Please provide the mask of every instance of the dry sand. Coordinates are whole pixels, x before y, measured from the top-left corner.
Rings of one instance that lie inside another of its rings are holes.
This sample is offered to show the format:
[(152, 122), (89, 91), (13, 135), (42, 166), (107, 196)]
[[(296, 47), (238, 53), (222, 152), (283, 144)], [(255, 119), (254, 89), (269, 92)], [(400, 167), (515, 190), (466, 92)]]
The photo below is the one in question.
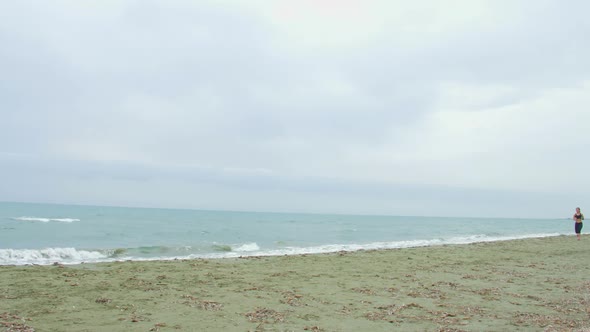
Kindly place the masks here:
[(550, 238), (419, 248), (335, 253), (331, 254), (212, 260), (189, 260), (87, 264), (72, 266), (0, 266), (0, 327), (10, 331), (590, 331), (590, 237), (577, 241), (572, 235)]

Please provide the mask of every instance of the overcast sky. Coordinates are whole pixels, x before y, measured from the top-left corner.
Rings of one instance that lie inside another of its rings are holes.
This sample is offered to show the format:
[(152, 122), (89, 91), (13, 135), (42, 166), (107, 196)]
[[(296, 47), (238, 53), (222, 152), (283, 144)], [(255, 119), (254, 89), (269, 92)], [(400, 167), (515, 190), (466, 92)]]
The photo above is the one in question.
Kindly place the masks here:
[(590, 26), (588, 1), (500, 0), (414, 1), (326, 0), (160, 1), (156, 0), (34, 1), (0, 1), (0, 200), (105, 205), (236, 210), (446, 216), (519, 217), (570, 217), (577, 206), (590, 208)]

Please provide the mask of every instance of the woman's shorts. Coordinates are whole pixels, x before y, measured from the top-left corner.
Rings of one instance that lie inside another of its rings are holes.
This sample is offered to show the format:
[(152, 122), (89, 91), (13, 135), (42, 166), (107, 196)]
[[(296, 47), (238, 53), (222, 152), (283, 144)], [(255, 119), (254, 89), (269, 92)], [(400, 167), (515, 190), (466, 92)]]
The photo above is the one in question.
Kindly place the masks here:
[(575, 223), (575, 232), (576, 234), (580, 234), (583, 226), (583, 223), (579, 222), (581, 223)]

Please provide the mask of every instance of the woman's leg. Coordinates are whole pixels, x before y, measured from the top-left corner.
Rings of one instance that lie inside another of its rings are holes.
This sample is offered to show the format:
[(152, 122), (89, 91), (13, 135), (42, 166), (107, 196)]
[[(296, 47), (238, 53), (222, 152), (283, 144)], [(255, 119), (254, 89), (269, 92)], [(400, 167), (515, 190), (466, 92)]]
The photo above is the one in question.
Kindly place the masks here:
[(583, 225), (582, 223), (575, 223), (575, 232), (578, 240), (580, 240), (581, 236), (581, 232)]

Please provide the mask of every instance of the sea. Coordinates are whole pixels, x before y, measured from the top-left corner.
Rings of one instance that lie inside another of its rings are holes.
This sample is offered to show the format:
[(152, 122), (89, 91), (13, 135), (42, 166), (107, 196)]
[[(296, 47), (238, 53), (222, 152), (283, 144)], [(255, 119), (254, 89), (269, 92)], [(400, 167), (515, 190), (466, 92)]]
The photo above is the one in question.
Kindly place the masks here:
[(366, 215), (318, 214), (220, 211), (46, 204), (0, 202), (0, 265), (39, 265), (95, 263), (99, 262), (188, 259), (219, 259), (249, 256), (271, 256), (328, 253), (332, 252), (433, 246), (567, 235), (573, 234), (572, 222), (562, 219), (529, 219)]

